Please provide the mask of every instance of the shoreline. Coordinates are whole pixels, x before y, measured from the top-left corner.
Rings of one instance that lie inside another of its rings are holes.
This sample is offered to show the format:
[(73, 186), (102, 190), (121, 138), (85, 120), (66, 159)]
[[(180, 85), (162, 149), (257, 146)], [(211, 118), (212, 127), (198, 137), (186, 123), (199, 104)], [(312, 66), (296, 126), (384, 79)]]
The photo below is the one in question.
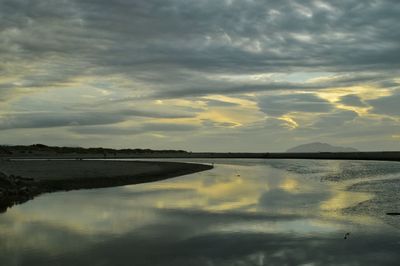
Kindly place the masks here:
[(137, 184), (157, 181), (212, 169), (212, 165), (189, 163), (167, 162), (121, 161), (110, 161), (60, 160), (40, 161), (37, 160), (33, 161), (4, 161), (0, 162), (0, 213), (5, 211), (14, 205), (22, 203), (34, 198), (34, 197), (44, 193), (82, 189), (92, 189)]
[(389, 225), (399, 229), (400, 227), (399, 221), (400, 209), (398, 203), (400, 201), (400, 197), (398, 190), (400, 187), (400, 177), (391, 177), (393, 178), (385, 179), (365, 180), (351, 185), (346, 188), (347, 191), (369, 193), (373, 195), (372, 199), (360, 202), (353, 206), (343, 209), (344, 213), (366, 215), (377, 218)]
[(224, 159), (231, 159), (235, 158), (240, 159), (305, 159), (328, 160), (363, 160), (386, 161), (400, 161), (400, 151), (373, 151), (369, 152), (332, 152), (290, 153), (286, 152), (280, 153), (273, 152), (267, 153), (231, 152), (193, 152), (169, 153), (165, 152), (141, 153), (114, 153), (110, 154), (88, 153), (70, 153), (60, 154), (54, 153), (10, 154), (0, 156), (0, 160), (28, 160), (41, 159), (45, 160), (64, 159), (76, 160), (95, 159), (170, 159), (215, 159), (219, 158)]

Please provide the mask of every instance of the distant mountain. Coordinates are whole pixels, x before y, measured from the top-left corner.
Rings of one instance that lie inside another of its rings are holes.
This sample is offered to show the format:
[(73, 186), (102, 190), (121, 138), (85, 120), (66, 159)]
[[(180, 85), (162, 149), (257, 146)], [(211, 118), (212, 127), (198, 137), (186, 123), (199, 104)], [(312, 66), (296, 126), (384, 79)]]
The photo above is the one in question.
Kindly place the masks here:
[(300, 145), (287, 150), (287, 152), (292, 153), (304, 153), (323, 152), (358, 152), (358, 150), (353, 148), (336, 146), (329, 145), (331, 144), (324, 143), (314, 142), (316, 143), (312, 143)]

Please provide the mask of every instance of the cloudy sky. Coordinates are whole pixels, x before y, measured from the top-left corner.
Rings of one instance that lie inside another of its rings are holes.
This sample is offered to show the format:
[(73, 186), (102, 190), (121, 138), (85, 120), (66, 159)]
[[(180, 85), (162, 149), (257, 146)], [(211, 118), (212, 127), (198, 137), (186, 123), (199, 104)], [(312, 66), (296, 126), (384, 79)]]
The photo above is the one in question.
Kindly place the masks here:
[(25, 144), (42, 143), (50, 145), (124, 147), (185, 149), (195, 151), (282, 151), (299, 144), (317, 141), (367, 150), (400, 150), (400, 0), (338, 0), (334, 1), (312, 0), (26, 0), (0, 0), (0, 139), (2, 144)]

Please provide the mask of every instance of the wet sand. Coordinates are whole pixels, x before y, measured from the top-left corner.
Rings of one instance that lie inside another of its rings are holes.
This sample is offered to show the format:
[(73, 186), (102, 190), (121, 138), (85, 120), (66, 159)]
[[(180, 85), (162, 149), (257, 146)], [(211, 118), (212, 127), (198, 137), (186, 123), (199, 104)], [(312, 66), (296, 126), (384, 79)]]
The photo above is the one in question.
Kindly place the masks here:
[(120, 161), (91, 160), (33, 160), (27, 161), (19, 160), (2, 160), (0, 166), (0, 209), (5, 210), (14, 204), (24, 202), (42, 193), (49, 192), (70, 190), (108, 187), (142, 183), (156, 181), (206, 170), (212, 169), (211, 165), (187, 163), (167, 162)]
[(375, 217), (396, 228), (400, 228), (400, 219), (399, 221), (400, 208), (399, 204), (400, 200), (400, 179), (398, 176), (397, 178), (380, 180), (373, 180), (365, 181), (354, 184), (347, 188), (349, 191), (360, 192), (364, 192), (373, 194), (372, 199), (365, 201), (344, 210), (345, 213), (364, 215)]

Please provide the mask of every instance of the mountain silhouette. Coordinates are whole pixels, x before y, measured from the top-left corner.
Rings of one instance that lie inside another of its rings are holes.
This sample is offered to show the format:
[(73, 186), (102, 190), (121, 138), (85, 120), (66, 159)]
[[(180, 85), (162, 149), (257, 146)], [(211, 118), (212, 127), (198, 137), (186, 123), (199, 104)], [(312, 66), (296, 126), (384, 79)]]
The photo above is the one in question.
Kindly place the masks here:
[(329, 144), (325, 143), (316, 142), (314, 143), (310, 143), (297, 146), (287, 150), (287, 152), (292, 153), (322, 152), (358, 152), (358, 150), (353, 148), (347, 147), (333, 146)]

